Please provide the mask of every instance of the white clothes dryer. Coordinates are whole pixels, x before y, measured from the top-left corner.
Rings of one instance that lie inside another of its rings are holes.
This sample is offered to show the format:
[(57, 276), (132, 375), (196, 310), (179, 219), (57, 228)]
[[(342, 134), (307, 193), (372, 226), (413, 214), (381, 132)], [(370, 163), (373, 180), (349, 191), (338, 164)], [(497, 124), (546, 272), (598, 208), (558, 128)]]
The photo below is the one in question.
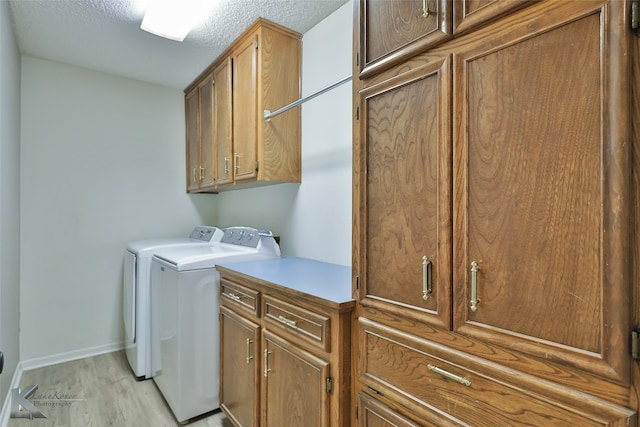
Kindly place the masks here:
[(161, 238), (136, 241), (129, 243), (124, 253), (123, 286), (123, 320), (125, 332), (125, 350), (128, 361), (135, 376), (139, 379), (146, 379), (151, 378), (151, 354), (150, 350), (151, 340), (151, 320), (150, 307), (151, 303), (150, 290), (150, 272), (152, 257), (157, 249), (170, 247), (205, 246), (220, 242), (224, 233), (220, 228), (209, 226), (195, 226), (189, 237), (177, 238)]
[(182, 423), (192, 418), (219, 408), (219, 361), (220, 343), (219, 308), (220, 278), (215, 266), (219, 263), (239, 262), (280, 257), (280, 248), (270, 233), (247, 227), (231, 227), (225, 229), (221, 242), (210, 247), (170, 248), (158, 250), (153, 258), (151, 270), (152, 314), (152, 353), (153, 379), (178, 421)]

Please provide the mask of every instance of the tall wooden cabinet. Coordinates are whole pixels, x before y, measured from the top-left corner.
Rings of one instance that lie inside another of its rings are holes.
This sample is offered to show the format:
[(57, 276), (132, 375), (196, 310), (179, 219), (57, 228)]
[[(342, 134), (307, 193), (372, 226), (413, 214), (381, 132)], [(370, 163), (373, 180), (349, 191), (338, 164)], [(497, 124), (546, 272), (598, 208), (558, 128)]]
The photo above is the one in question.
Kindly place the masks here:
[(417, 425), (559, 425), (637, 425), (639, 372), (631, 353), (632, 331), (638, 323), (637, 157), (638, 133), (631, 123), (640, 115), (630, 96), (637, 94), (639, 43), (630, 29), (630, 1), (455, 1), (439, 7), (437, 21), (454, 23), (448, 34), (426, 44), (408, 30), (403, 56), (387, 44), (387, 63), (377, 68), (362, 60), (363, 52), (380, 43), (381, 32), (371, 28), (369, 12), (382, 8), (402, 10), (410, 1), (355, 1), (354, 38), (354, 293), (357, 298), (354, 405), (359, 405), (358, 426)]
[[(299, 107), (295, 107), (272, 118), (268, 121), (264, 120), (264, 110), (275, 111), (300, 98), (301, 52), (301, 34), (260, 18), (250, 27), (192, 83), (185, 89), (187, 122), (187, 165), (188, 181), (187, 192), (214, 192), (232, 189), (287, 182), (294, 183), (301, 182), (301, 113)], [(198, 143), (200, 152), (207, 154), (206, 164), (193, 165), (193, 153), (191, 147), (196, 144), (192, 127), (198, 129)], [(202, 87), (207, 89), (206, 98), (208, 103), (194, 114), (191, 98)]]

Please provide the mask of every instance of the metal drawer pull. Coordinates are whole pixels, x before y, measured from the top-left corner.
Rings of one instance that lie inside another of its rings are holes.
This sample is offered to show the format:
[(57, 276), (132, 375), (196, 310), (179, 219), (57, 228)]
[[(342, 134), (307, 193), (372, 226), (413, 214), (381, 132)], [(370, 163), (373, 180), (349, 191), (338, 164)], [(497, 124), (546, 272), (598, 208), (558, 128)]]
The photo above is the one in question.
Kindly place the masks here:
[(297, 321), (292, 320), (285, 317), (281, 315), (279, 315), (278, 318), (279, 321), (284, 324), (293, 328), (297, 328)]
[(268, 367), (268, 354), (269, 356), (270, 352), (268, 352), (268, 349), (264, 349), (264, 373), (263, 373), (265, 378), (268, 377), (268, 372), (272, 371)]
[(252, 341), (250, 338), (247, 338), (246, 341), (246, 362), (248, 365), (253, 358), (253, 357), (251, 354), (251, 347), (250, 347), (253, 342)]
[(425, 256), (423, 256), (422, 259), (423, 276), (422, 291), (422, 299), (427, 301), (432, 292), (432, 265), (431, 261)]
[(434, 12), (430, 10), (429, 11), (428, 0), (423, 0), (423, 12), (422, 16), (425, 18), (428, 18), (433, 12), (434, 14)]
[(480, 302), (477, 296), (477, 273), (480, 269), (478, 264), (476, 261), (472, 261), (471, 266), (471, 291), (470, 308), (472, 312), (476, 311)]
[(204, 178), (204, 173), (206, 169), (206, 167), (200, 166), (200, 180), (203, 180)]
[(428, 368), (432, 371), (445, 377), (455, 381), (466, 386), (470, 386), (472, 381), (467, 378), (451, 373), (436, 366), (428, 364)]
[(224, 295), (229, 298), (235, 301), (240, 302), (242, 298), (234, 293), (225, 293), (222, 295)]

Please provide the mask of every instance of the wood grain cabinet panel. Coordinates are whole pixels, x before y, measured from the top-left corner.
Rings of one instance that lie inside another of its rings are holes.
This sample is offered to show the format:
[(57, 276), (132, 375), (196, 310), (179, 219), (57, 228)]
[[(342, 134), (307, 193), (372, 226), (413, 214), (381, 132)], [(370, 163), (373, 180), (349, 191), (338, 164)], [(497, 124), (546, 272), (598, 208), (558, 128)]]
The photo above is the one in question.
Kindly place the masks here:
[(360, 347), (365, 350), (361, 356), (360, 377), (363, 384), (385, 397), (392, 397), (410, 407), (421, 417), (432, 423), (439, 423), (438, 414), (445, 413), (457, 420), (475, 426), (533, 425), (538, 426), (623, 426), (635, 421), (635, 412), (615, 404), (539, 380), (532, 376), (503, 369), (498, 366), (478, 360), (408, 334), (398, 333), (392, 329), (364, 320), (360, 320)]
[(329, 396), (326, 389), (325, 379), (329, 377), (329, 362), (300, 349), (281, 339), (277, 335), (264, 331), (263, 335), (264, 343), (263, 361), (264, 369), (264, 374), (262, 382), (263, 414), (263, 426), (295, 426), (330, 427), (330, 415)]
[(213, 138), (215, 101), (214, 96), (214, 82), (213, 75), (209, 74), (185, 95), (185, 102), (187, 142), (186, 147), (187, 169), (187, 190), (193, 192), (205, 192), (214, 187), (214, 167)]
[(453, 26), (453, 32), (456, 36), (464, 32), (469, 31), (502, 16), (533, 3), (539, 0), (459, 0), (454, 3)]
[(186, 159), (187, 161), (186, 170), (187, 192), (197, 192), (200, 187), (199, 183), (200, 153), (200, 130), (199, 126), (200, 120), (199, 115), (199, 89), (196, 87), (185, 95), (186, 129)]
[(366, 217), (363, 221), (367, 237), (365, 251), (367, 260), (360, 300), (362, 305), (375, 307), (421, 319), (449, 328), (451, 321), (451, 265), (450, 182), (447, 178), (451, 172), (451, 126), (449, 96), (451, 86), (450, 73), (450, 58), (440, 58), (433, 62), (364, 90), (359, 95), (362, 107), (361, 130), (363, 141), (361, 155), (366, 162)]
[[(626, 184), (630, 175), (627, 147), (619, 138), (628, 138), (627, 73), (613, 80), (607, 77), (629, 69), (625, 46), (610, 28), (615, 28), (624, 10), (616, 2), (601, 4), (584, 2), (581, 8), (566, 7), (563, 12), (549, 13), (528, 23), (536, 32), (522, 26), (486, 42), (470, 43), (455, 54), (456, 91), (453, 99), (460, 113), (453, 137), (457, 143), (454, 167), (457, 213), (454, 282), (455, 307), (454, 328), (458, 332), (518, 349), (540, 357), (553, 358), (624, 384), (629, 382), (629, 290), (628, 261), (623, 252), (629, 245), (628, 227), (618, 219), (630, 215)], [(470, 306), (472, 281), (476, 281), (479, 303), (475, 312)], [(479, 271), (471, 272), (474, 261)]]
[(392, 66), (451, 37), (451, 2), (444, 0), (405, 0), (399, 1), (377, 0), (357, 0), (355, 17), (359, 26), (359, 47), (358, 52), (360, 64), (359, 73), (360, 78), (365, 78)]
[(365, 393), (361, 392), (358, 395), (358, 427), (419, 427), (415, 423), (399, 414)]
[(215, 149), (214, 160), (216, 165), (214, 174), (215, 184), (219, 186), (233, 183), (232, 164), (233, 155), (232, 150), (232, 93), (233, 89), (232, 82), (232, 66), (231, 57), (220, 62), (213, 72), (215, 83), (214, 88), (214, 135), (213, 148)]
[(261, 357), (260, 326), (252, 321), (223, 306), (220, 310), (221, 342), (221, 385), (220, 402), (222, 410), (230, 417), (235, 425), (247, 427), (256, 427), (260, 425), (259, 416), (259, 381)]

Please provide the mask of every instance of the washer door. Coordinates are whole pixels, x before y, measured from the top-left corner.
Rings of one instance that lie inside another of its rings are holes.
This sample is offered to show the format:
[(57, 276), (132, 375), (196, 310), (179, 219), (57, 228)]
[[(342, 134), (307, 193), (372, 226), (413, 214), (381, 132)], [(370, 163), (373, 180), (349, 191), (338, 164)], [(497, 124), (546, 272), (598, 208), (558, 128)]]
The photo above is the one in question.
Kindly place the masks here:
[(136, 301), (137, 287), (136, 272), (137, 258), (135, 254), (127, 250), (124, 255), (123, 286), (123, 313), (125, 332), (125, 346), (128, 347), (136, 344)]

